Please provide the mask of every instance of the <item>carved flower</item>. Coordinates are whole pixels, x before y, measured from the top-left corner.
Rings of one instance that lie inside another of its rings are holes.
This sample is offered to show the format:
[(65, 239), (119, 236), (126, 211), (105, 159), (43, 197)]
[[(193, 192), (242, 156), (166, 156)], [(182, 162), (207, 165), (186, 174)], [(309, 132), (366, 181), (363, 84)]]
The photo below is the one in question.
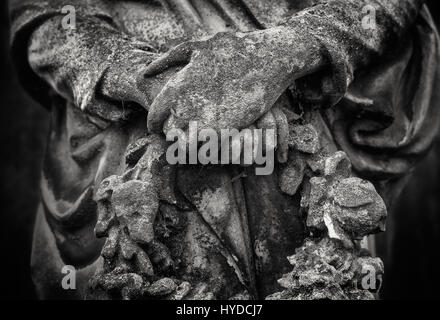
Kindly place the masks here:
[(344, 152), (336, 152), (335, 154), (323, 160), (323, 175), (318, 177), (312, 177), (309, 182), (310, 186), (309, 191), (303, 194), (302, 205), (308, 207), (307, 226), (313, 230), (327, 231), (330, 238), (341, 240), (349, 247), (353, 245), (353, 240), (381, 231), (385, 229), (386, 208), (385, 204), (371, 183), (356, 177), (351, 177), (350, 162)]
[(301, 248), (297, 249), (295, 255), (288, 257), (289, 262), (294, 266), (293, 271), (283, 276), (278, 282), (285, 290), (271, 295), (266, 299), (301, 300), (321, 300), (325, 299), (338, 300), (370, 300), (374, 299), (374, 295), (365, 288), (362, 287), (362, 280), (365, 275), (363, 271), (364, 270), (373, 268), (375, 277), (380, 279), (383, 273), (383, 265), (380, 259), (367, 256), (361, 256), (361, 250), (354, 248), (349, 250), (338, 240), (326, 237), (320, 240), (307, 239)]

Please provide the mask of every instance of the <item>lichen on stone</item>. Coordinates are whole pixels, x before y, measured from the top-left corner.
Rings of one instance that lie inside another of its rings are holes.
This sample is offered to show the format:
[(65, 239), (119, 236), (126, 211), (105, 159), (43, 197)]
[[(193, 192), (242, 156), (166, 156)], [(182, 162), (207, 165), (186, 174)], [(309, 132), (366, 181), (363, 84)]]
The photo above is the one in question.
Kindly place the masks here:
[[(380, 259), (371, 257), (367, 251), (360, 248), (358, 240), (380, 231), (384, 231), (386, 214), (385, 204), (371, 183), (356, 176), (352, 173), (350, 161), (345, 153), (341, 151), (329, 154), (319, 149), (319, 139), (311, 124), (298, 126), (291, 124), (290, 147), (301, 153), (301, 158), (296, 158), (294, 162), (289, 162), (281, 172), (280, 189), (287, 194), (294, 195), (301, 183), (301, 206), (306, 213), (305, 222), (310, 235), (288, 260), (293, 267), (292, 271), (284, 275), (278, 282), (284, 290), (269, 295), (266, 299), (311, 300), (331, 299), (336, 300), (357, 300), (374, 299), (375, 295), (362, 285), (365, 270), (374, 270), (374, 280), (380, 281), (383, 271), (383, 264)], [(292, 183), (297, 178), (300, 182)]]
[(286, 274), (278, 281), (280, 285), (284, 290), (266, 297), (270, 300), (280, 299), (289, 300), (321, 300), (325, 299), (340, 300), (370, 300), (375, 298), (373, 293), (362, 288), (362, 278), (364, 275), (363, 271), (366, 266), (374, 267), (378, 278), (383, 274), (383, 265), (379, 258), (361, 257), (362, 251), (356, 247), (349, 250), (339, 241), (328, 237), (320, 239), (306, 239), (302, 247), (298, 248), (293, 256), (287, 258), (294, 268), (290, 273)]
[(110, 176), (103, 181), (96, 193), (95, 200), (98, 204), (99, 215), (95, 230), (97, 236), (107, 238), (102, 251), (102, 256), (104, 260), (103, 266), (97, 270), (90, 282), (89, 298), (109, 299), (114, 298), (133, 299), (152, 298), (167, 298), (180, 299), (184, 298), (191, 287), (189, 283), (165, 276), (167, 270), (173, 266), (173, 261), (167, 247), (159, 241), (159, 237), (164, 240), (181, 227), (182, 222), (176, 211), (174, 205), (176, 201), (168, 184), (174, 180), (170, 177), (172, 171), (163, 157), (167, 146), (160, 137), (152, 135), (147, 138), (142, 138), (134, 142), (128, 149), (126, 156), (126, 160), (129, 165), (128, 170), (121, 176)]

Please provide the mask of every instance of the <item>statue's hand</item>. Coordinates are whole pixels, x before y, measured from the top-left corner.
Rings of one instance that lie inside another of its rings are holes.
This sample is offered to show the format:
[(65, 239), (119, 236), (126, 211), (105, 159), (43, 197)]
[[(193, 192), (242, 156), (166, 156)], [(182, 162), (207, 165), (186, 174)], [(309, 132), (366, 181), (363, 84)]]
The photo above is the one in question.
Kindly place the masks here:
[[(182, 70), (173, 75), (151, 105), (148, 117), (148, 128), (155, 132), (166, 131), (173, 128), (186, 129), (190, 121), (197, 121), (199, 129), (210, 128), (217, 130), (229, 128), (243, 129), (253, 124), (269, 111), (279, 97), (295, 79), (314, 70), (321, 62), (321, 55), (317, 53), (317, 47), (302, 42), (298, 43), (301, 39), (286, 28), (281, 27), (243, 34), (221, 33), (204, 40), (186, 42), (176, 47), (149, 65), (146, 70), (146, 77), (152, 77), (172, 67), (185, 66)], [(167, 128), (162, 127), (167, 119)]]
[(147, 110), (154, 99), (169, 79), (171, 75), (175, 75), (175, 69), (170, 69), (153, 77), (146, 79), (143, 77), (145, 68), (153, 61), (159, 57), (159, 54), (149, 51), (144, 48), (136, 47), (132, 44), (130, 49), (124, 48), (112, 62), (106, 71), (102, 79), (98, 94), (119, 106), (120, 110), (124, 111), (125, 107), (129, 107), (133, 103)]
[[(143, 76), (145, 68), (160, 55), (141, 47), (137, 47), (132, 43), (130, 47), (123, 48), (109, 65), (103, 76), (99, 87), (96, 88), (95, 98), (89, 106), (87, 111), (90, 111), (111, 120), (118, 120), (129, 116), (132, 111), (136, 109), (136, 106), (148, 110), (151, 103), (169, 79), (171, 75), (175, 74), (175, 69), (170, 69), (147, 80)], [(103, 104), (106, 109), (102, 108)]]

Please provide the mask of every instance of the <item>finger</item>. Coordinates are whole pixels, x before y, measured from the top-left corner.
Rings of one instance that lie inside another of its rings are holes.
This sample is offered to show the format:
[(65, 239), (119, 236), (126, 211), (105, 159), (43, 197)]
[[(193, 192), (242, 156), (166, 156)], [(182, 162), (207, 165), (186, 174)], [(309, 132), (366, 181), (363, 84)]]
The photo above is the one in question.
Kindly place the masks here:
[(263, 129), (262, 145), (263, 149), (267, 152), (269, 150), (273, 150), (276, 148), (277, 144), (277, 138), (275, 133), (277, 132), (277, 125), (276, 120), (273, 114), (269, 111), (264, 115), (257, 121), (257, 127), (261, 129)]
[(185, 64), (189, 62), (196, 42), (190, 41), (189, 42), (185, 42), (173, 48), (154, 61), (150, 63), (144, 71), (145, 77), (150, 77), (158, 74), (163, 72), (167, 69), (173, 67)]
[(254, 143), (253, 138), (253, 133), (256, 128), (256, 126), (255, 125), (251, 125), (246, 129), (245, 130), (249, 132), (249, 135), (244, 134), (243, 142), (241, 146), (240, 163), (241, 167), (246, 167), (250, 166), (254, 163), (253, 154), (253, 147)]
[(183, 68), (181, 67), (177, 67), (169, 68), (161, 73), (154, 76), (146, 78), (144, 74), (145, 64), (142, 71), (138, 76), (136, 82), (136, 88), (144, 94), (139, 96), (142, 98), (147, 100), (147, 104), (142, 104), (147, 111), (149, 111), (151, 104), (156, 98), (171, 78)]
[(276, 107), (271, 110), (273, 114), (277, 123), (277, 135), (278, 147), (276, 152), (278, 161), (281, 163), (286, 163), (288, 159), (288, 155), (289, 145), (288, 147), (289, 129), (288, 120), (286, 116), (282, 110)]
[[(117, 64), (110, 65), (106, 69), (101, 78), (99, 87), (100, 95), (105, 99), (99, 99), (100, 103), (102, 100), (115, 106), (122, 114), (132, 112), (132, 106), (138, 105), (147, 108), (151, 102), (149, 95), (149, 91), (139, 87), (140, 81), (144, 80), (144, 68), (160, 55), (136, 49), (133, 50), (128, 50), (121, 59), (117, 60)], [(106, 108), (105, 111), (111, 110)]]
[[(171, 104), (173, 100), (174, 94), (174, 90), (170, 89), (169, 82), (164, 88), (157, 96), (153, 102), (150, 106), (147, 118), (147, 127), (148, 131), (159, 134), (163, 133), (163, 128), (164, 124), (168, 119), (171, 115)], [(173, 79), (169, 80), (173, 82)]]
[(188, 150), (187, 146), (188, 147), (190, 143), (189, 131), (180, 129), (176, 120), (175, 116), (171, 114), (166, 120), (164, 123), (163, 128), (163, 132), (166, 136), (168, 138), (176, 138), (176, 136), (179, 143), (181, 150)]

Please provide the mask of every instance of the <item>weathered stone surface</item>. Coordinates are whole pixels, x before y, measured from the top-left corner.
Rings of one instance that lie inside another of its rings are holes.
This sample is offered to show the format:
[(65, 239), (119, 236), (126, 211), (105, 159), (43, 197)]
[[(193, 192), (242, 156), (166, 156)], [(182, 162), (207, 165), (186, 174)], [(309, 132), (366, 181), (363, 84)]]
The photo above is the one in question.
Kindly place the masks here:
[[(104, 180), (98, 192), (97, 200), (100, 209), (96, 231), (98, 236), (108, 236), (102, 252), (104, 259), (104, 267), (96, 272), (91, 287), (91, 296), (101, 289), (108, 290), (108, 283), (114, 283), (116, 287), (110, 290), (114, 291), (111, 296), (119, 296), (123, 298), (140, 298), (145, 295), (158, 296), (165, 296), (174, 291), (177, 287), (173, 280), (166, 278), (157, 279), (151, 286), (147, 284), (152, 281), (155, 274), (153, 263), (155, 263), (157, 271), (169, 268), (173, 263), (168, 248), (159, 242), (155, 234), (155, 224), (159, 209), (159, 201), (161, 194), (159, 188), (163, 185), (162, 172), (158, 167), (165, 164), (158, 159), (165, 150), (163, 142), (150, 137), (147, 147), (144, 139), (133, 145), (146, 148), (135, 164), (122, 176), (113, 176)], [(161, 223), (162, 228), (178, 227), (178, 218), (171, 205), (162, 205), (161, 219), (173, 218), (172, 223), (166, 222)], [(124, 285), (124, 274), (131, 272), (140, 275), (135, 282), (127, 281)], [(147, 251), (141, 246), (148, 246)]]
[(183, 281), (183, 282), (179, 284), (174, 293), (169, 296), (169, 299), (172, 300), (181, 300), (186, 298), (191, 289), (191, 285), (189, 282)]
[(103, 181), (99, 187), (95, 195), (95, 199), (94, 200), (98, 202), (101, 201), (110, 199), (114, 189), (122, 183), (121, 177), (117, 176), (110, 176)]
[[(91, 282), (92, 291), (101, 297), (131, 299), (149, 296), (180, 299), (187, 297), (198, 299), (258, 297), (256, 287), (273, 288), (261, 278), (269, 274), (278, 276), (284, 268), (279, 259), (296, 246), (306, 224), (306, 234), (314, 235), (290, 259), (295, 269), (279, 281), (286, 291), (273, 294), (271, 298), (320, 299), (371, 298), (371, 294), (355, 286), (359, 268), (368, 263), (380, 269), (379, 261), (359, 255), (355, 239), (383, 229), (386, 209), (383, 202), (371, 184), (356, 177), (344, 152), (335, 152), (337, 144), (349, 153), (359, 172), (373, 172), (378, 179), (403, 174), (413, 166), (415, 155), (424, 153), (435, 135), (438, 108), (427, 107), (430, 93), (434, 91), (435, 72), (411, 72), (420, 66), (434, 70), (437, 41), (426, 13), (419, 15), (422, 0), (395, 1), (386, 5), (376, 0), (356, 0), (302, 1), (292, 7), (289, 1), (243, 1), (242, 5), (215, 1), (137, 1), (23, 0), (12, 2), (12, 44), (20, 75), (29, 92), (45, 105), (51, 107), (53, 126), (48, 145), (48, 160), (45, 167), (51, 191), (44, 201), (45, 217), (56, 217), (50, 225), (40, 225), (37, 234), (40, 253), (45, 251), (46, 230), (58, 240), (52, 255), (71, 258), (79, 267), (94, 265), (102, 245), (92, 234), (96, 213), (92, 199), (83, 200), (95, 191), (93, 198), (97, 203), (96, 236), (107, 238), (101, 253), (104, 261)], [(216, 171), (222, 184), (212, 175), (198, 180), (185, 179), (186, 185), (176, 191), (175, 182), (177, 168), (166, 165), (163, 152), (167, 146), (163, 135), (176, 128), (185, 131), (190, 121), (198, 121), (200, 128), (225, 129), (258, 126), (277, 129), (279, 180), (255, 179), (254, 195), (249, 195), (249, 180), (234, 168)], [(362, 27), (363, 8), (373, 4), (381, 14), (374, 33)], [(73, 4), (79, 15), (74, 29), (64, 28), (60, 7)], [(403, 53), (394, 58), (387, 45), (388, 40), (406, 37), (407, 30), (414, 30), (414, 41), (402, 41)], [(396, 101), (410, 101), (410, 105), (378, 105), (374, 102), (389, 101), (388, 96), (399, 97)], [(83, 243), (93, 253), (83, 258), (76, 246)], [(398, 90), (422, 83), (413, 94), (415, 98)], [(373, 61), (378, 70), (355, 79)], [(48, 261), (48, 273), (58, 269), (57, 261)], [(286, 164), (289, 152), (302, 154)], [(169, 278), (169, 273), (192, 282), (182, 282)], [(301, 204), (292, 202), (299, 191), (301, 195)], [(74, 244), (63, 250), (64, 243), (74, 238)], [(426, 73), (431, 75), (422, 81), (417, 78)], [(311, 119), (321, 117), (318, 127)], [(39, 279), (44, 292), (47, 284)]]
[(118, 187), (113, 191), (112, 202), (113, 207), (119, 222), (127, 227), (131, 237), (135, 241), (139, 242), (150, 243), (154, 238), (154, 233), (153, 226), (159, 205), (156, 191), (150, 182), (144, 182), (132, 180), (125, 183)]
[(292, 196), (296, 193), (299, 187), (303, 181), (306, 164), (304, 160), (300, 156), (296, 155), (298, 156), (293, 156), (288, 159), (287, 165), (282, 167), (280, 172), (279, 181), (279, 185), (281, 190), (285, 193)]
[(384, 229), (384, 223), (386, 215), (386, 208), (382, 199), (377, 193), (373, 185), (369, 182), (353, 176), (349, 159), (342, 151), (329, 156), (319, 155), (313, 156), (313, 163), (322, 163), (322, 170), (312, 170), (313, 175), (305, 185), (302, 194), (301, 206), (307, 210), (307, 226), (318, 238), (306, 240), (304, 244), (296, 250), (295, 255), (288, 258), (294, 269), (279, 280), (279, 284), (286, 290), (269, 295), (266, 299), (289, 299), (293, 300), (312, 299), (334, 299), (338, 300), (353, 299), (374, 299), (374, 295), (365, 288), (361, 287), (361, 277), (366, 266), (373, 269), (379, 282), (383, 273), (383, 266), (380, 259), (370, 257), (360, 250), (355, 240)]
[(147, 138), (142, 138), (137, 140), (127, 148), (127, 150), (125, 156), (127, 164), (132, 165), (134, 166), (137, 162), (142, 156), (145, 152), (147, 147), (150, 142), (151, 141)]
[(350, 174), (350, 162), (343, 153), (339, 152), (334, 155), (327, 157), (321, 161), (325, 162), (324, 171), (324, 177), (314, 177), (310, 179), (310, 189), (309, 193), (303, 196), (304, 200), (302, 202), (308, 209), (307, 226), (321, 230), (327, 229), (329, 236), (342, 240), (350, 247), (351, 239), (358, 239), (362, 237), (385, 229), (386, 208), (382, 199), (377, 193), (374, 187), (370, 182), (354, 177), (347, 178)]
[(311, 228), (316, 228), (322, 230), (325, 228), (324, 217), (324, 210), (323, 205), (326, 200), (327, 190), (327, 182), (325, 178), (319, 177), (314, 177), (309, 180), (310, 185), (310, 189), (309, 194), (303, 196), (303, 198), (307, 197), (307, 202), (303, 201), (309, 209), (307, 219), (307, 226)]
[(321, 300), (374, 299), (374, 295), (361, 287), (362, 273), (362, 268), (367, 265), (375, 270), (379, 281), (383, 272), (383, 266), (380, 260), (376, 258), (358, 257), (358, 253), (357, 249), (347, 250), (340, 241), (328, 238), (320, 240), (307, 239), (302, 247), (296, 250), (295, 255), (289, 257), (289, 262), (294, 266), (293, 271), (285, 275), (279, 280), (279, 284), (286, 290), (271, 295), (266, 299), (305, 300)]
[(170, 294), (176, 290), (177, 288), (175, 281), (169, 278), (163, 278), (153, 283), (146, 289), (146, 293), (149, 295), (158, 297), (163, 296)]
[(290, 128), (289, 146), (301, 152), (312, 154), (316, 153), (319, 149), (319, 138), (317, 132), (312, 125), (291, 125)]
[(386, 206), (382, 199), (377, 193), (373, 185), (369, 182), (356, 178), (349, 178), (341, 181), (333, 191), (335, 204), (339, 207), (338, 214), (334, 214), (333, 218), (338, 221), (340, 226), (348, 233), (351, 233), (356, 239), (380, 231), (385, 231)]
[(326, 157), (321, 161), (324, 163), (324, 176), (335, 177), (339, 176), (343, 177), (347, 177), (351, 176), (351, 165), (350, 161), (345, 153), (346, 152), (338, 151), (334, 154)]

